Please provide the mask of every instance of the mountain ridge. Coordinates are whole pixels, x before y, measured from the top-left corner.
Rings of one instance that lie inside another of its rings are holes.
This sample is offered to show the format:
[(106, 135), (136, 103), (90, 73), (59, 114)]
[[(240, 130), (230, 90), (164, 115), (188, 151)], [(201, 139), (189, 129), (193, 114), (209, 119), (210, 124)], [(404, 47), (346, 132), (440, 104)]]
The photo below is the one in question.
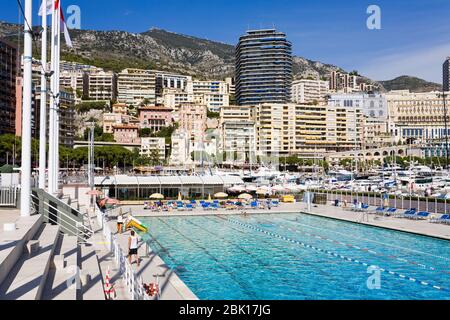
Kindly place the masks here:
[[(75, 49), (68, 49), (63, 42), (61, 57), (64, 60), (90, 64), (118, 72), (126, 67), (135, 68), (152, 69), (190, 75), (200, 79), (222, 79), (234, 75), (234, 45), (169, 31), (155, 27), (152, 27), (141, 33), (134, 33), (118, 30), (99, 31), (95, 30), (70, 30)], [(332, 71), (346, 71), (337, 66), (297, 56), (293, 56), (293, 67), (294, 79), (309, 78), (327, 80)], [(393, 83), (389, 82), (398, 78), (386, 81), (376, 81), (362, 76), (360, 81), (378, 86), (382, 92), (386, 90), (383, 84), (404, 89), (425, 90), (436, 87), (438, 85), (412, 76), (409, 82), (405, 79)], [(17, 42), (17, 32), (22, 33), (21, 26), (16, 24), (0, 21), (0, 37), (8, 35), (7, 39)], [(40, 53), (35, 48), (36, 54)]]

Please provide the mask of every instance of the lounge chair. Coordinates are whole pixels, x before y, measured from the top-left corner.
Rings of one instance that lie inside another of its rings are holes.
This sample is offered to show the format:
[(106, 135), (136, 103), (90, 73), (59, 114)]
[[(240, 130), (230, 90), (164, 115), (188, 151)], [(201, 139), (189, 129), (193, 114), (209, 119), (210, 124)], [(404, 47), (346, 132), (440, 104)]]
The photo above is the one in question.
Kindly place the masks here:
[(278, 207), (279, 205), (279, 201), (278, 200), (274, 200), (273, 199), (272, 204), (274, 207)]
[(384, 213), (385, 216), (398, 216), (397, 209), (398, 208), (389, 207), (391, 208), (387, 208), (387, 209)]
[(177, 210), (183, 211), (184, 209), (185, 211), (185, 207), (183, 203), (184, 202), (179, 201), (175, 204), (177, 205)]
[(440, 215), (442, 216), (438, 218), (434, 218), (430, 219), (430, 222), (433, 223), (450, 223), (450, 215), (448, 214), (443, 214), (445, 215)]
[(404, 212), (403, 217), (410, 219), (415, 219), (417, 217), (417, 213), (415, 209), (413, 210), (408, 210)]
[(385, 208), (383, 207), (377, 207), (373, 213), (378, 214), (384, 215), (385, 211)]
[(418, 219), (422, 220), (428, 218), (430, 214), (431, 213), (423, 211), (418, 213), (417, 214), (414, 218), (415, 219), (420, 220)]
[(253, 209), (257, 209), (258, 207), (258, 202), (256, 201), (252, 201), (250, 204), (250, 208)]
[(219, 209), (219, 204), (214, 202), (215, 203), (212, 203), (210, 207), (211, 207), (212, 210), (216, 210)]
[(194, 208), (194, 206), (190, 203), (188, 204), (186, 204), (186, 208), (188, 211), (192, 211)]
[(210, 207), (210, 203), (206, 202), (203, 202), (201, 205), (204, 210), (208, 210), (212, 209)]

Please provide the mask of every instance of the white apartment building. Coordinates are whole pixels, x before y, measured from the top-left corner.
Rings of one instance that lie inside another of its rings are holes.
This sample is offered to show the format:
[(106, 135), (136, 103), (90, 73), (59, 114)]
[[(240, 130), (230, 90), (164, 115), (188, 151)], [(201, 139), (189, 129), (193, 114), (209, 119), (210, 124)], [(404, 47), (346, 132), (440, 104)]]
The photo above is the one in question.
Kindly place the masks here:
[(190, 76), (176, 74), (160, 72), (156, 72), (156, 97), (162, 97), (165, 89), (177, 91), (192, 93), (192, 77)]
[(332, 71), (330, 75), (329, 86), (329, 90), (333, 92), (349, 93), (360, 90), (357, 81), (358, 77), (355, 75), (351, 75), (347, 73), (344, 73), (336, 71)]
[[(386, 94), (389, 113), (389, 127), (390, 133), (395, 137), (395, 142), (413, 142), (422, 143), (434, 140), (442, 140), (446, 137), (444, 115), (446, 111), (444, 107), (443, 97), (439, 97), (440, 92), (417, 93), (412, 93), (407, 90), (398, 90), (392, 91)], [(450, 130), (449, 128), (447, 134), (450, 135)], [(450, 116), (447, 109), (447, 117)]]
[(194, 103), (194, 94), (183, 91), (174, 89), (164, 89), (163, 95), (162, 102), (166, 108), (170, 108), (176, 111), (178, 111), (179, 107), (184, 104)]
[(299, 104), (308, 103), (320, 102), (325, 100), (326, 96), (329, 92), (329, 81), (302, 79), (293, 81), (292, 86), (292, 101)]
[(206, 129), (207, 127), (206, 123), (207, 117), (207, 112), (206, 107), (202, 105), (192, 104), (185, 104), (180, 106), (178, 112), (175, 113), (175, 119), (179, 124), (179, 128), (185, 130), (190, 136), (191, 140), (201, 140), (204, 138)]
[(85, 93), (89, 96), (90, 100), (100, 101), (101, 100), (110, 100), (114, 101), (117, 97), (117, 78), (114, 72), (99, 70), (95, 70), (97, 71), (86, 73), (85, 76)]
[(170, 165), (182, 165), (191, 163), (190, 135), (185, 130), (179, 129), (172, 134), (172, 139), (171, 153), (169, 161)]
[(368, 93), (363, 93), (353, 93), (331, 94), (328, 100), (328, 105), (331, 106), (350, 107), (361, 108), (365, 116), (372, 119), (382, 119), (386, 120), (388, 117), (388, 106), (387, 102), (386, 95), (382, 94)]
[(76, 97), (77, 99), (81, 99), (81, 98), (84, 93), (84, 86), (85, 80), (84, 71), (80, 70), (64, 70), (60, 72), (60, 87), (68, 89), (72, 89), (72, 91), (76, 93)]
[(125, 69), (117, 75), (118, 102), (136, 106), (140, 104), (146, 99), (150, 100), (150, 103), (156, 103), (155, 80), (155, 71), (136, 69)]
[(227, 77), (226, 79), (225, 77), (225, 81), (228, 87), (228, 93), (231, 95), (235, 96), (235, 79), (231, 77)]
[[(337, 151), (352, 150), (361, 144), (362, 131), (364, 118), (361, 108), (342, 106), (330, 106), (323, 104), (299, 104), (289, 103), (287, 104), (262, 104), (254, 106), (234, 106), (224, 107), (221, 111), (220, 123), (219, 127), (222, 135), (221, 147), (225, 152), (227, 150), (245, 152), (248, 159), (248, 152), (254, 149), (259, 156), (275, 158), (295, 154), (313, 157), (329, 151)], [(238, 145), (238, 140), (245, 141), (244, 145)], [(254, 148), (252, 141), (255, 141)]]
[(230, 95), (229, 90), (230, 86), (224, 81), (205, 81), (193, 80), (193, 86), (194, 102), (198, 104), (206, 105), (207, 109), (214, 112), (219, 112), (221, 107), (228, 106), (229, 104)]
[(251, 106), (243, 106), (229, 105), (221, 108), (220, 112), (219, 127), (219, 134), (220, 138), (219, 145), (219, 149), (224, 155), (223, 162), (235, 162), (242, 163), (247, 162), (252, 163), (256, 162), (257, 146), (256, 128), (255, 107)]
[(154, 151), (155, 149), (158, 153), (160, 162), (165, 160), (165, 138), (155, 137), (141, 137), (141, 142), (140, 155), (150, 157)]

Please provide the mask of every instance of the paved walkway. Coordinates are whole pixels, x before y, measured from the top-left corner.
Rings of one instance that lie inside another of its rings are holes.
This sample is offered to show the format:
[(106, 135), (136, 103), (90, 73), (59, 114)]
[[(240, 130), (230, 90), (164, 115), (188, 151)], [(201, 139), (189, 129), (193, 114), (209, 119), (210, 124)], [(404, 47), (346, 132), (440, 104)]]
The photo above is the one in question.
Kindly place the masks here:
[[(142, 281), (147, 284), (156, 282), (156, 275), (158, 275), (161, 293), (160, 300), (195, 300), (199, 299), (195, 295), (181, 280), (176, 273), (167, 266), (161, 258), (152, 251), (150, 247), (147, 247), (145, 243), (140, 243), (138, 251), (140, 262), (139, 268), (132, 259), (132, 266), (138, 277), (142, 277)], [(116, 231), (112, 232), (118, 237), (119, 244), (124, 253), (128, 253), (128, 238), (130, 234), (129, 231), (118, 235)], [(109, 222), (110, 228), (112, 231), (117, 229), (115, 219)]]
[[(369, 220), (360, 221), (363, 218), (361, 213), (354, 212), (347, 209), (331, 206), (320, 205), (311, 208), (310, 214), (347, 221), (361, 223), (367, 225), (386, 228), (395, 230), (408, 232), (423, 235), (450, 240), (450, 225), (431, 223), (427, 220), (412, 220), (405, 218), (386, 217), (369, 214), (363, 217)], [(308, 213), (304, 204), (302, 212)]]
[(6, 223), (12, 223), (17, 221), (20, 217), (20, 210), (16, 209), (8, 209), (4, 208), (6, 209), (0, 209), (0, 226), (2, 231), (3, 229), (3, 224)]

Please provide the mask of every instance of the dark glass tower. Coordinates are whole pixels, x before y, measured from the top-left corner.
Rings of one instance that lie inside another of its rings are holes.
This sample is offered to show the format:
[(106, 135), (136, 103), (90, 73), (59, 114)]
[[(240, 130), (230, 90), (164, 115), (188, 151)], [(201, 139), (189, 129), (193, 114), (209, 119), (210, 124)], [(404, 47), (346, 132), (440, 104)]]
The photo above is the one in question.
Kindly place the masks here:
[(286, 35), (273, 29), (257, 30), (249, 31), (239, 39), (239, 42), (236, 48), (236, 100), (239, 105), (253, 105), (261, 103), (287, 103), (291, 101), (292, 67), (292, 44), (286, 39)]
[(18, 52), (15, 46), (5, 41), (0, 39), (0, 134), (4, 134), (8, 133), (13, 134), (15, 133), (15, 121), (16, 99), (16, 78), (18, 70)]

